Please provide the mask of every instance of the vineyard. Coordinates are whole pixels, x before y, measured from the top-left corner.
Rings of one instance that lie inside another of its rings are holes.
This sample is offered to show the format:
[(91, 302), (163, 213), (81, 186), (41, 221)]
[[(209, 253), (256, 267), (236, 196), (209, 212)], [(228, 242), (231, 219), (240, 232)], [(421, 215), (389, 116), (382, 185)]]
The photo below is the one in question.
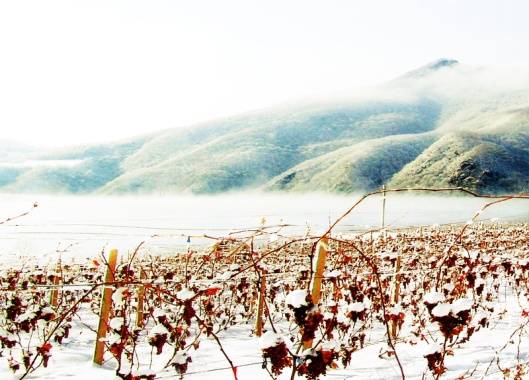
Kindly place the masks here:
[[(481, 212), (513, 197), (494, 198), (462, 224), (426, 226), (395, 230), (384, 228), (349, 234), (334, 232), (340, 218), (321, 233), (315, 234), (309, 229), (298, 236), (283, 235), (279, 226), (267, 226), (265, 219), (259, 227), (235, 232), (206, 244), (163, 255), (145, 252), (142, 241), (127, 255), (108, 248), (85, 260), (49, 260), (45, 264), (27, 257), (0, 272), (2, 314), (0, 318), (0, 373), (12, 373), (15, 379), (52, 377), (60, 356), (89, 345), (95, 370), (103, 369), (103, 377), (129, 380), (183, 378), (285, 379), (356, 378), (441, 379), (524, 378), (529, 371), (529, 231), (526, 223), (477, 222)], [(377, 192), (364, 196), (343, 215), (348, 215), (367, 197), (381, 194)], [(8, 225), (24, 215), (1, 222)]]

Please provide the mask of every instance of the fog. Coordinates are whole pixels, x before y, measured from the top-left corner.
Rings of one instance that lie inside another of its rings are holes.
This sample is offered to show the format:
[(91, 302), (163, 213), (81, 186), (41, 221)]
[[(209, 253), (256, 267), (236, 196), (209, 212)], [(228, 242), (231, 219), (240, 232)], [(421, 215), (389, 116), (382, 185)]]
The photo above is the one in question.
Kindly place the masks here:
[[(256, 229), (262, 229), (261, 244), (272, 236), (284, 237), (321, 234), (345, 214), (361, 199), (361, 195), (338, 196), (320, 195), (287, 195), (240, 194), (210, 197), (193, 196), (153, 197), (99, 197), (3, 195), (0, 201), (0, 220), (5, 222), (0, 225), (0, 255), (35, 256), (43, 261), (58, 256), (75, 259), (92, 257), (104, 250), (117, 249), (124, 253), (133, 252), (142, 241), (142, 251), (162, 254), (180, 252), (190, 249), (200, 249), (215, 242), (217, 238), (250, 236)], [(386, 198), (384, 219), (387, 230), (397, 230), (405, 227), (451, 224), (462, 226), (493, 200), (471, 197), (417, 196), (389, 193)], [(383, 198), (378, 194), (365, 199), (334, 227), (333, 233), (340, 235), (381, 228)], [(481, 212), (475, 222), (525, 220), (529, 217), (529, 200), (517, 199), (493, 205)], [(39, 205), (33, 208), (35, 201)]]
[[(320, 97), (320, 101), (352, 101), (362, 103), (371, 101), (380, 102), (414, 102), (426, 96), (431, 96), (458, 101), (464, 99), (485, 98), (491, 98), (503, 93), (510, 93), (520, 91), (527, 91), (529, 84), (529, 72), (520, 70), (504, 69), (474, 66), (458, 62), (455, 66), (443, 67), (431, 71), (426, 67), (407, 73), (381, 85), (337, 93)], [(527, 103), (527, 96), (523, 101)]]

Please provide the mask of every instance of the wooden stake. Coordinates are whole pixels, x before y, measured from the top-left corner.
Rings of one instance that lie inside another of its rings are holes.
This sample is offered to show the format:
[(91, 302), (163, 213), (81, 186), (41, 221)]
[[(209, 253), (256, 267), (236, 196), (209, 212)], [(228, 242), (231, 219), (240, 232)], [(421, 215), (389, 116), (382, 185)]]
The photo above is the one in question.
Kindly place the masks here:
[[(137, 327), (141, 327), (143, 326), (144, 314), (143, 310), (144, 308), (144, 302), (145, 286), (143, 285), (139, 285), (138, 293), (137, 298), (138, 296), (137, 304), (136, 325)], [(142, 267), (140, 271), (140, 280), (144, 280), (147, 277), (145, 272)]]
[[(57, 307), (58, 303), (58, 288), (54, 287), (51, 292), (50, 297), (50, 306), (54, 308)], [(57, 266), (57, 270), (56, 274), (53, 275), (52, 282), (53, 285), (58, 285), (60, 281), (60, 275), (61, 267), (60, 260)]]
[(382, 205), (381, 224), (381, 228), (384, 229), (385, 227), (385, 217), (386, 199), (386, 187), (387, 186), (383, 185), (382, 190)]
[[(392, 301), (395, 305), (399, 302), (400, 289), (400, 283), (399, 285), (400, 277), (400, 273), (399, 275), (401, 264), (401, 257), (400, 252), (396, 259), (394, 274), (393, 288)], [(393, 339), (397, 337), (397, 332), (398, 324), (396, 320), (391, 321), (390, 331)]]
[[(100, 318), (95, 349), (94, 358), (94, 363), (102, 365), (104, 361), (105, 342), (100, 340), (106, 337), (106, 334), (108, 326), (108, 322), (112, 301), (112, 289), (109, 285), (105, 285), (103, 292), (103, 296), (101, 301), (100, 314)], [(105, 277), (105, 283), (109, 283), (114, 281), (114, 274), (117, 261), (118, 252), (115, 249), (110, 251), (109, 255), (108, 264)]]
[(314, 269), (314, 274), (311, 281), (311, 294), (313, 302), (315, 305), (319, 303), (321, 292), (321, 286), (326, 260), (328, 244), (328, 238), (324, 237), (318, 242), (317, 249), (317, 256)]
[[(322, 237), (318, 243), (317, 248), (317, 257), (314, 263), (314, 267), (313, 276), (311, 282), (311, 291), (312, 301), (314, 305), (317, 305), (319, 302), (321, 294), (321, 287), (322, 281), (326, 260), (328, 245), (328, 237)], [(313, 339), (304, 342), (304, 350), (312, 347)]]
[(263, 325), (262, 320), (264, 305), (264, 300), (266, 289), (266, 274), (263, 270), (262, 276), (261, 274), (260, 290), (258, 298), (258, 304), (256, 320), (255, 329), (256, 334), (259, 338), (262, 334), (262, 329)]

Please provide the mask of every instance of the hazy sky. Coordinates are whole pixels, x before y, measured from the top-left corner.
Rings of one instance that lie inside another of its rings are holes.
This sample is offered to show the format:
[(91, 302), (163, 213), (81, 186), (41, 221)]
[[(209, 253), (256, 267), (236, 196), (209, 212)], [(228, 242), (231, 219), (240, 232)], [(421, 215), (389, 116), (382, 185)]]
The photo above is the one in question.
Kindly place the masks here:
[(0, 138), (9, 138), (32, 144), (59, 146), (88, 142), (108, 141), (238, 113), (308, 96), (356, 88), (383, 82), (439, 58), (452, 58), (469, 65), (529, 69), (529, 0), (363, 0), (298, 1), (282, 0), (203, 0), (125, 0), (121, 1), (103, 0), (39, 0), (9, 1), (0, 1)]

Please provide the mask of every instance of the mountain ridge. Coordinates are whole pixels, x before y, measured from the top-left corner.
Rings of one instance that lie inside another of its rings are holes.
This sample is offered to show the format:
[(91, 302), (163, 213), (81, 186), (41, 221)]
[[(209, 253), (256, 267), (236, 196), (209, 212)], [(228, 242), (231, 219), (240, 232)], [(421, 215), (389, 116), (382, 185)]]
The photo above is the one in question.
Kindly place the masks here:
[[(0, 192), (35, 192), (89, 194), (130, 194), (179, 193), (210, 194), (250, 190), (299, 192), (316, 191), (347, 193), (377, 189), (384, 184), (394, 187), (434, 187), (461, 186), (487, 194), (529, 192), (529, 80), (507, 75), (503, 77), (482, 68), (473, 68), (450, 59), (441, 59), (404, 74), (389, 82), (345, 96), (310, 101), (251, 112), (179, 128), (168, 129), (106, 144), (94, 144), (0, 158)], [(55, 163), (51, 165), (30, 166), (24, 162)]]

